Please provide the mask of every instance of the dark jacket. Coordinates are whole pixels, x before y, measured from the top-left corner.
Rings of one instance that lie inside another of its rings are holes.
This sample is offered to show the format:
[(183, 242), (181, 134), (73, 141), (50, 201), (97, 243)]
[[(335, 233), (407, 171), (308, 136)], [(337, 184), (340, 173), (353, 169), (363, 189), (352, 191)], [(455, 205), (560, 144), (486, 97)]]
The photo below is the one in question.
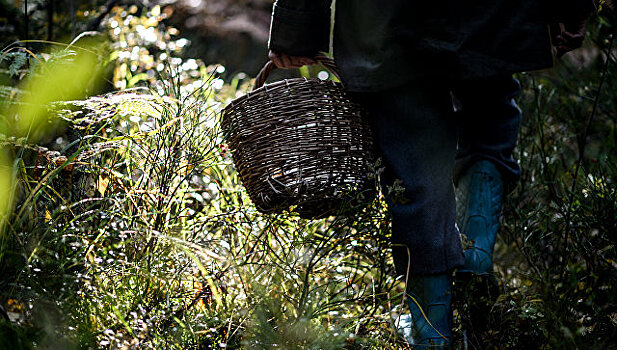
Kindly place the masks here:
[[(561, 18), (582, 18), (591, 10), (592, 0), (561, 0), (558, 8), (569, 8), (568, 14), (547, 10), (544, 5), (558, 0), (440, 0), (424, 1), (402, 0), (336, 0), (333, 40), (333, 52), (347, 89), (354, 91), (374, 91), (396, 87), (415, 79), (426, 78), (476, 78), (546, 68), (553, 64), (547, 25), (549, 21), (557, 21)], [(274, 51), (295, 55), (311, 56), (320, 51), (329, 51), (331, 13), (331, 0), (276, 0), (273, 11), (269, 48)], [(548, 13), (555, 14), (550, 19)]]

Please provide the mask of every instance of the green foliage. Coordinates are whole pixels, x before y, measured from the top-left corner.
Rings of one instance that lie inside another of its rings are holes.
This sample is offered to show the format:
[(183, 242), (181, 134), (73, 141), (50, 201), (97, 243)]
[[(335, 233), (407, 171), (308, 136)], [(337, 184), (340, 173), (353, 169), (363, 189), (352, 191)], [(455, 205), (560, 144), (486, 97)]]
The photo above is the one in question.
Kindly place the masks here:
[[(355, 333), (363, 327), (371, 329), (375, 319), (355, 316), (389, 314), (384, 305), (395, 282), (392, 276), (384, 232), (387, 228), (382, 211), (369, 210), (358, 217), (313, 222), (287, 217), (264, 217), (257, 213), (240, 187), (227, 155), (218, 150), (222, 138), (213, 108), (219, 105), (208, 92), (193, 92), (182, 99), (132, 93), (117, 93), (69, 103), (81, 108), (82, 113), (73, 120), (75, 129), (87, 131), (89, 135), (67, 159), (72, 167), (64, 172), (53, 166), (37, 176), (32, 170), (23, 169), (24, 192), (22, 197), (36, 196), (37, 207), (21, 201), (9, 230), (17, 242), (37, 242), (34, 248), (19, 245), (7, 250), (13, 254), (26, 253), (28, 266), (15, 280), (6, 282), (20, 287), (9, 292), (21, 300), (46, 300), (42, 289), (75, 291), (75, 296), (61, 295), (62, 309), (73, 318), (63, 321), (74, 330), (68, 333), (86, 345), (127, 346), (133, 343), (156, 348), (219, 347), (220, 343), (258, 348), (275, 344), (288, 347), (336, 348), (348, 339), (361, 343), (375, 343), (371, 340), (356, 339)], [(54, 173), (58, 178), (39, 187), (37, 177), (49, 177)], [(79, 184), (66, 193), (65, 181)], [(44, 286), (31, 286), (44, 275)], [(340, 277), (331, 277), (333, 265)], [(382, 233), (375, 235), (374, 227), (381, 227)], [(361, 257), (380, 264), (378, 268)]]
[(14, 76), (18, 74), (19, 70), (23, 68), (26, 65), (28, 57), (25, 52), (18, 51), (16, 52), (10, 52), (4, 55), (0, 55), (0, 65), (5, 59), (11, 63), (8, 68), (8, 72), (10, 76)]
[[(114, 83), (128, 88), (142, 74), (138, 84), (148, 87), (48, 105), (49, 110), (69, 125), (53, 151), (17, 138), (6, 137), (4, 146), (19, 155), (16, 180), (19, 185), (15, 210), (9, 219), (1, 285), (9, 287), (3, 296), (20, 306), (10, 312), (24, 318), (21, 327), (34, 333), (29, 340), (42, 344), (68, 343), (79, 347), (204, 348), (270, 347), (276, 344), (288, 347), (339, 348), (343, 344), (385, 345), (382, 333), (394, 340), (387, 304), (400, 294), (400, 285), (393, 279), (386, 242), (383, 205), (352, 218), (310, 222), (292, 217), (265, 217), (257, 213), (240, 187), (218, 127), (218, 112), (222, 105), (247, 89), (250, 82), (242, 76), (234, 77), (228, 85), (215, 75), (222, 67), (205, 67), (199, 61), (153, 56), (140, 48), (140, 56), (125, 62), (116, 51)], [(156, 78), (149, 72), (162, 66), (166, 70)], [(365, 262), (369, 259), (379, 263), (380, 268)], [(130, 64), (134, 69), (123, 71)]]

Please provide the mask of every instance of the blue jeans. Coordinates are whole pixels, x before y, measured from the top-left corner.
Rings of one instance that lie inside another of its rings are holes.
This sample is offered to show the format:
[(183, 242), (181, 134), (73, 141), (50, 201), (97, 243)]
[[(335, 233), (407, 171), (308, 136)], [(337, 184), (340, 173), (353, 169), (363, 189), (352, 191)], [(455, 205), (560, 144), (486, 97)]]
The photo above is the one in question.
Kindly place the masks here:
[(399, 273), (405, 273), (409, 262), (411, 275), (427, 275), (445, 273), (463, 265), (464, 261), (460, 236), (455, 224), (455, 202), (453, 184), (471, 164), (480, 159), (488, 159), (495, 163), (508, 184), (514, 184), (520, 176), (520, 168), (512, 156), (512, 150), (516, 144), (521, 115), (513, 99), (520, 93), (520, 85), (510, 74), (477, 80), (457, 81), (417, 81), (402, 87), (385, 91), (353, 94), (355, 98), (367, 109), (385, 169), (382, 175), (382, 186), (392, 217), (392, 239), (395, 264)]

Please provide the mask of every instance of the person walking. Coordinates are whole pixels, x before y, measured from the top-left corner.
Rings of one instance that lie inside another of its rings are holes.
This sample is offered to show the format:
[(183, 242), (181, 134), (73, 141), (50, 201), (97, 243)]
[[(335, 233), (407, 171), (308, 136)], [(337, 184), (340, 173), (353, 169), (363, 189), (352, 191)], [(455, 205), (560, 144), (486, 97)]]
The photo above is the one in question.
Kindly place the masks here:
[[(512, 77), (513, 73), (548, 68), (553, 64), (552, 46), (558, 56), (581, 45), (585, 31), (584, 20), (593, 7), (593, 0), (543, 0), (500, 1), (486, 0), (424, 2), (404, 0), (336, 0), (334, 7), (331, 0), (277, 0), (273, 8), (269, 45), (269, 58), (280, 68), (295, 68), (316, 63), (313, 58), (318, 52), (329, 51), (332, 15), (334, 9), (333, 52), (345, 89), (366, 109), (385, 168), (381, 178), (383, 190), (398, 182), (405, 189), (402, 195), (385, 194), (392, 217), (393, 256), (397, 273), (406, 275), (410, 321), (406, 326), (407, 340), (417, 348), (450, 346), (452, 334), (452, 274), (455, 269), (472, 279), (491, 275), (493, 267), (492, 256), (503, 198), (515, 185), (520, 176), (520, 167), (512, 155), (517, 140), (521, 113), (515, 102), (520, 90), (520, 84)], [(453, 182), (457, 185), (458, 199), (456, 204)], [(463, 251), (461, 233), (467, 243)]]

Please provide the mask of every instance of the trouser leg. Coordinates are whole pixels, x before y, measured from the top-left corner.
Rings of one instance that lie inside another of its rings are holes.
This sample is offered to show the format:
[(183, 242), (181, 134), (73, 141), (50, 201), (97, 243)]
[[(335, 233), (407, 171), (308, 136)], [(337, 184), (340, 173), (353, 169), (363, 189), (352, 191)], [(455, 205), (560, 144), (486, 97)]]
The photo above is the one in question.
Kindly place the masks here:
[(504, 184), (511, 189), (520, 175), (520, 168), (511, 155), (516, 144), (521, 116), (520, 111), (513, 99), (521, 92), (518, 82), (509, 75), (505, 75), (478, 80), (458, 81), (453, 84), (459, 138), (457, 158), (454, 175), (454, 179), (458, 183), (457, 194), (457, 224), (463, 235), (471, 245), (465, 252), (466, 261), (464, 271), (479, 273), (492, 272), (492, 254), (497, 234), (499, 218), (504, 190)]
[(407, 339), (416, 348), (431, 348), (435, 345), (445, 346), (451, 342), (451, 287), (450, 272), (464, 263), (460, 237), (455, 225), (455, 207), (453, 186), (451, 177), (456, 150), (456, 129), (452, 111), (450, 94), (447, 86), (426, 82), (418, 82), (404, 87), (379, 93), (363, 94), (358, 97), (368, 110), (374, 131), (376, 144), (380, 151), (385, 169), (381, 177), (382, 185), (392, 217), (392, 236), (394, 260), (398, 274), (409, 272), (407, 290), (410, 315), (405, 315), (409, 320), (398, 325), (408, 334)]
[(465, 253), (465, 266), (458, 270), (456, 283), (459, 302), (464, 303), (466, 308), (459, 308), (459, 313), (464, 309), (468, 309), (468, 314), (462, 313), (470, 341), (477, 344), (487, 328), (491, 306), (499, 294), (500, 288), (493, 274), (492, 255), (498, 229), (503, 195), (513, 188), (520, 175), (520, 168), (512, 157), (512, 151), (516, 144), (521, 116), (520, 111), (514, 101), (520, 90), (518, 82), (508, 75), (473, 81), (460, 81), (455, 83), (453, 89), (457, 110), (459, 145), (454, 175), (454, 179), (458, 184), (456, 192), (458, 226), (466, 240)]
[(373, 127), (376, 143), (381, 153), (385, 170), (382, 176), (382, 188), (385, 193), (392, 217), (392, 238), (398, 273), (404, 273), (409, 265), (410, 275), (427, 275), (444, 273), (462, 265), (463, 259), (460, 237), (455, 225), (455, 205), (453, 187), (451, 178), (456, 150), (456, 129), (451, 106), (451, 97), (447, 86), (430, 82), (417, 82), (401, 88), (377, 93), (357, 94), (357, 98), (368, 110)]
[(458, 81), (453, 83), (452, 90), (455, 99), (458, 139), (458, 148), (453, 176), (456, 183), (471, 165), (482, 159), (491, 161), (502, 174), (505, 183), (506, 193), (512, 189), (520, 177), (520, 165), (512, 158), (512, 153), (517, 141), (521, 117), (521, 112), (514, 100), (520, 93), (520, 84), (510, 74), (482, 79)]

